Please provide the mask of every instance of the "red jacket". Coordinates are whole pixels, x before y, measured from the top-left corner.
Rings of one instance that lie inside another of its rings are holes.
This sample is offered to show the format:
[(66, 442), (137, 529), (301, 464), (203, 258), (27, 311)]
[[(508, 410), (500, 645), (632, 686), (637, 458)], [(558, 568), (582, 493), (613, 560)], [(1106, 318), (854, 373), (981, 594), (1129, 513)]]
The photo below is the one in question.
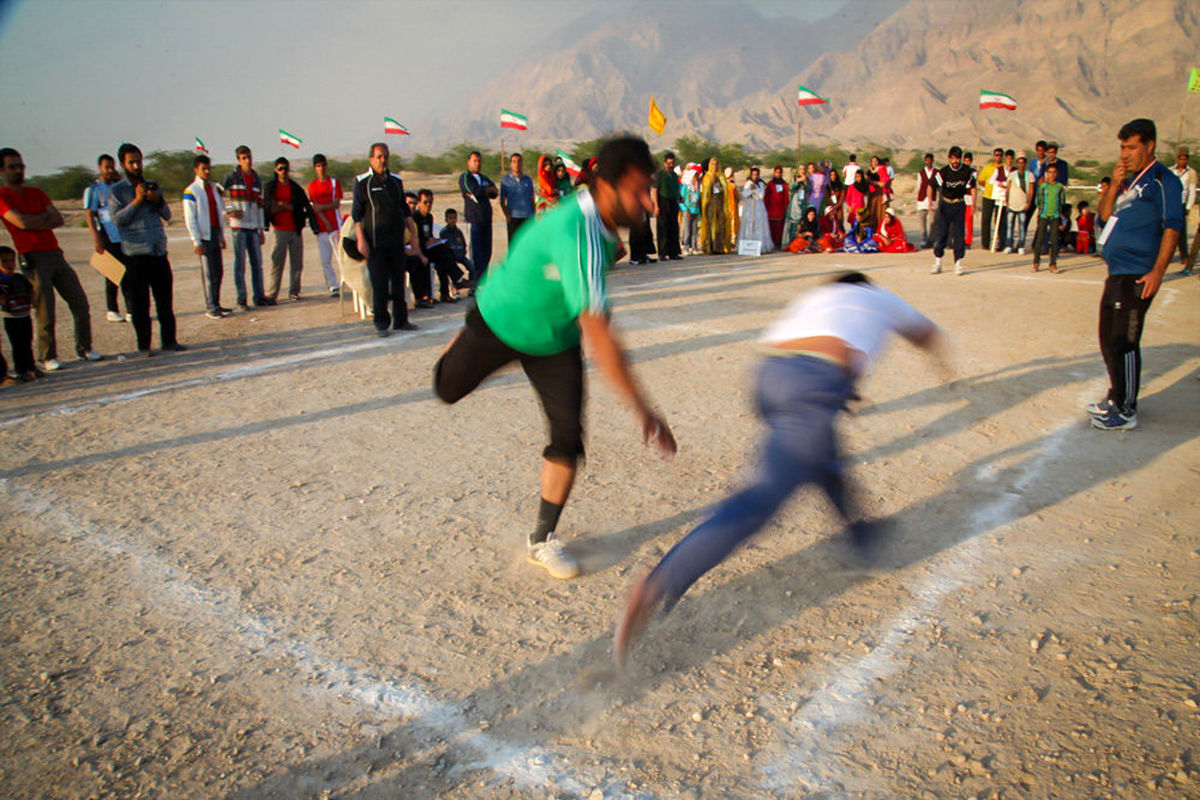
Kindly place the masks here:
[(789, 189), (785, 180), (772, 178), (766, 182), (764, 201), (769, 219), (784, 219), (786, 215), (789, 199)]

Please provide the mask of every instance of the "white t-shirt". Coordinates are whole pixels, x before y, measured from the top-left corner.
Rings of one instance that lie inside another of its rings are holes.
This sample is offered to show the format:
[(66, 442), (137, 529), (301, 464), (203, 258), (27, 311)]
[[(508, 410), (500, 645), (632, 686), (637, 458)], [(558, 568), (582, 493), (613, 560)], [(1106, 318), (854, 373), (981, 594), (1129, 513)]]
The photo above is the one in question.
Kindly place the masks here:
[(896, 295), (878, 286), (867, 284), (831, 283), (811, 291), (793, 300), (782, 315), (760, 337), (760, 343), (771, 345), (795, 339), (823, 336), (837, 337), (862, 356), (853, 366), (858, 374), (865, 373), (870, 364), (882, 353), (889, 331), (915, 338), (936, 327), (930, 320)]
[(843, 184), (848, 186), (854, 182), (854, 177), (861, 167), (856, 163), (849, 163), (842, 168)]

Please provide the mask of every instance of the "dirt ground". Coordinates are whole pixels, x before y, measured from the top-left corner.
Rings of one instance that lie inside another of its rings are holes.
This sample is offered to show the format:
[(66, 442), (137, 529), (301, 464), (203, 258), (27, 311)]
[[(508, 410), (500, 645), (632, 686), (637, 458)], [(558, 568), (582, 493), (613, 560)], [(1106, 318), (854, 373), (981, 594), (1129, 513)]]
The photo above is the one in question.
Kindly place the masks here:
[[(1061, 275), (1031, 274), (1026, 258), (970, 252), (968, 276), (928, 275), (929, 254), (697, 258), (612, 272), (615, 317), (648, 392), (673, 426), (682, 450), (670, 462), (639, 446), (632, 418), (595, 375), (590, 381), (588, 460), (559, 529), (586, 566), (581, 579), (557, 583), (523, 561), (522, 542), (535, 517), (543, 421), (521, 373), (502, 373), (455, 407), (441, 406), (430, 390), (432, 364), (460, 323), (463, 304), (413, 313), (420, 331), (383, 340), (322, 294), (315, 242), (306, 236), (305, 301), (205, 320), (198, 271), (180, 227), (171, 227), (182, 354), (121, 361), (135, 349), (129, 325), (104, 323), (101, 278), (87, 265), (87, 234), (70, 228), (60, 238), (91, 295), (99, 363), (73, 362), (38, 383), (0, 391), (0, 506), (3, 510), (0, 780), (10, 798), (847, 798), (1200, 797), (1199, 709), (1200, 595), (1200, 281), (1171, 276), (1148, 316), (1139, 430), (1106, 434), (1089, 428), (1082, 408), (1106, 383), (1094, 336), (1103, 267), (1095, 257), (1065, 256)], [(918, 351), (898, 343), (861, 387), (866, 404), (842, 425), (847, 456), (870, 510), (895, 522), (886, 572), (850, 570), (835, 519), (815, 493), (803, 492), (753, 542), (699, 582), (670, 616), (655, 620), (622, 674), (612, 668), (611, 633), (627, 587), (747, 473), (761, 432), (750, 407), (756, 335), (792, 297), (845, 268), (860, 268), (925, 311), (953, 336), (958, 383), (948, 387)], [(70, 318), (60, 300), (60, 351), (71, 354)]]

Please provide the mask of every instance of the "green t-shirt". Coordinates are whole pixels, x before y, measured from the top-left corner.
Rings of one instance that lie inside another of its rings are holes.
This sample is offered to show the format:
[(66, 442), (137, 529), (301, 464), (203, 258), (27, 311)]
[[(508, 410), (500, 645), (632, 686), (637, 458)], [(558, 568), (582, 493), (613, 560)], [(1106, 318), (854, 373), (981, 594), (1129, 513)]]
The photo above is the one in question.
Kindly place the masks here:
[(660, 198), (679, 200), (680, 196), (680, 186), (678, 177), (674, 172), (668, 171), (665, 167), (658, 170), (655, 176), (655, 186)]
[(604, 226), (589, 192), (581, 188), (544, 215), (522, 227), (504, 261), (488, 269), (476, 293), (478, 308), (485, 322), (501, 341), (522, 353), (537, 356), (559, 353), (579, 345), (581, 334), (577, 319), (583, 313), (607, 316), (606, 270), (615, 261), (616, 237)]

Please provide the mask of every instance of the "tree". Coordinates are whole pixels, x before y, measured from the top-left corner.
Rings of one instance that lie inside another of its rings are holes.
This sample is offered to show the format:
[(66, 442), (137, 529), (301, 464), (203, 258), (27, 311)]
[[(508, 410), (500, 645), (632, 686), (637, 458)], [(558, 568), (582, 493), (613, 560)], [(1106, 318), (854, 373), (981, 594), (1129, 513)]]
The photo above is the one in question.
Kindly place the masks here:
[(79, 199), (89, 184), (97, 178), (94, 170), (85, 166), (79, 165), (61, 169), (55, 173), (30, 178), (29, 183), (43, 190), (53, 200)]

